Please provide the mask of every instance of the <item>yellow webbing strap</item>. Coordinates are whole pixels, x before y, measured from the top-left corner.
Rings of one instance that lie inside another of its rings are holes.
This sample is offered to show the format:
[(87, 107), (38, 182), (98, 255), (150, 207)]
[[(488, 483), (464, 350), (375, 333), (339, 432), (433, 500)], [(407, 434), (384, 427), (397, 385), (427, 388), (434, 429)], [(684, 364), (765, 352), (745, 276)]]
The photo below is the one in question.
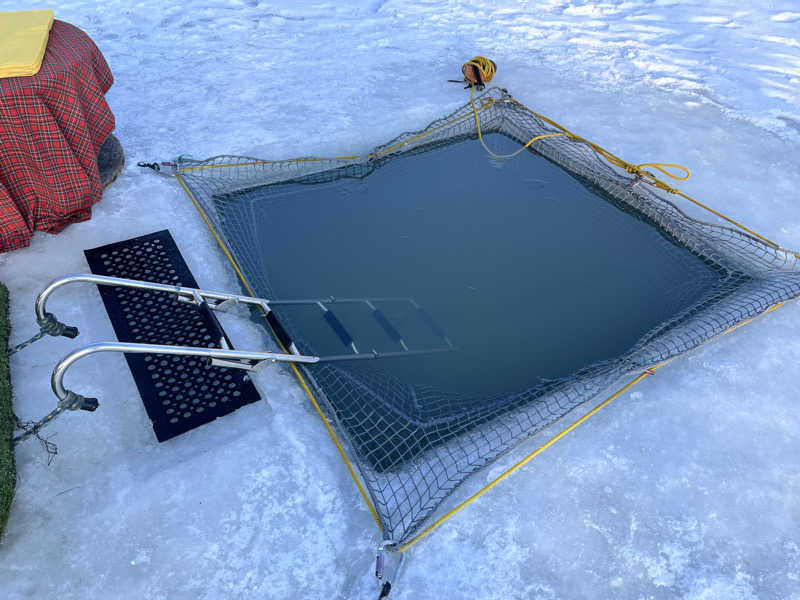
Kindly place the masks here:
[[(334, 443), (347, 469), (378, 527), (382, 530), (380, 519), (367, 493), (346, 454), (336, 434), (304, 379), (294, 363), (289, 363), (291, 368), (320, 418)], [(251, 296), (255, 297), (254, 291), (248, 283), (233, 257), (227, 249), (211, 223), (189, 189), (181, 178), (179, 173), (175, 173), (176, 177), (184, 191), (190, 199), (225, 255), (233, 267), (239, 278)], [(276, 335), (274, 336), (283, 352), (288, 352)], [(273, 330), (268, 320), (267, 325)]]

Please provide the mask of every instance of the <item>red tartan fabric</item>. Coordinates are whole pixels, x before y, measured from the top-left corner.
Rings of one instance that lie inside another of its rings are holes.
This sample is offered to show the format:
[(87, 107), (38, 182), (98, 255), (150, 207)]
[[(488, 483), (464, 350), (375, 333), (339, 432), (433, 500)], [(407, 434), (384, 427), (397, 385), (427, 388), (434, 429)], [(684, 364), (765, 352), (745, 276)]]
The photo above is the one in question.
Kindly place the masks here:
[(99, 148), (114, 127), (114, 117), (103, 96), (113, 83), (113, 77), (104, 58), (92, 40), (75, 26), (56, 20), (53, 25), (40, 72), (32, 77), (0, 78), (0, 252), (27, 246), (34, 230), (57, 233), (69, 224), (90, 219), (92, 205), (100, 200), (102, 192), (97, 162)]

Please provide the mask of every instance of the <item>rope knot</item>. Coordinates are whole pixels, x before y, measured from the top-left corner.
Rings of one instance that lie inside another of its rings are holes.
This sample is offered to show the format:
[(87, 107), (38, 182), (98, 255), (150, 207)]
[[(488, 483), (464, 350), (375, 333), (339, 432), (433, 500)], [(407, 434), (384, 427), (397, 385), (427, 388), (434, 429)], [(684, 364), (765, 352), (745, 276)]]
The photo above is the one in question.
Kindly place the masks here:
[(60, 411), (69, 410), (85, 410), (91, 412), (97, 409), (99, 405), (97, 398), (88, 398), (69, 390), (68, 389), (65, 398), (59, 400), (58, 404), (58, 408)]
[(61, 336), (66, 331), (68, 326), (58, 321), (52, 313), (46, 312), (44, 317), (39, 323), (41, 332), (44, 334), (54, 336)]
[(40, 331), (40, 335), (62, 336), (70, 338), (75, 338), (80, 333), (76, 327), (67, 325), (58, 321), (52, 313), (45, 312), (45, 316), (39, 321)]
[(676, 194), (680, 192), (676, 189), (671, 187), (662, 181), (654, 177), (652, 182), (650, 182), (653, 186), (659, 189), (671, 194)]
[(625, 163), (625, 170), (630, 174), (634, 175), (638, 177), (642, 177), (643, 171), (640, 167), (629, 163)]

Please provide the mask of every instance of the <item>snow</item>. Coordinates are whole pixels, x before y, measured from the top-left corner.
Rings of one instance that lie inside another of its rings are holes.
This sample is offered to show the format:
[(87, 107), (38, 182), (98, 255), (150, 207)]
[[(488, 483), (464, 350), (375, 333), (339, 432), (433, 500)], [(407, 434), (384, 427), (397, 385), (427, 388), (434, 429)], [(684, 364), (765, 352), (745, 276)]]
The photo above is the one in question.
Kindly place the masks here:
[[(191, 0), (180, 3), (75, 0), (69, 3), (36, 3), (86, 30), (102, 49), (117, 79), (108, 96), (129, 164), (87, 221), (54, 236), (37, 234), (29, 248), (0, 256), (0, 279), (10, 287), (13, 342), (34, 333), (33, 299), (46, 282), (65, 273), (87, 271), (81, 250), (169, 227), (201, 286), (236, 290), (235, 277), (177, 182), (135, 168), (135, 161), (232, 153), (277, 159), (309, 154), (334, 155), (365, 151), (405, 130), (420, 128), (463, 103), (467, 92), (444, 80), (458, 76), (461, 63), (476, 54), (488, 55), (500, 66), (495, 83), (510, 90), (520, 101), (632, 161), (685, 163), (694, 175), (681, 189), (790, 248), (799, 248), (800, 48), (795, 1), (743, 4), (730, 0), (633, 0), (625, 2), (401, 1), (320, 2)], [(663, 368), (409, 550), (392, 598), (571, 598), (800, 599), (800, 419), (795, 391), (800, 368), (800, 312), (793, 303)], [(84, 360), (66, 375), (69, 388), (101, 398), (97, 413), (67, 413), (45, 431), (60, 449), (52, 465), (35, 441), (17, 448), (18, 490), (0, 556), (0, 596), (4, 598), (375, 598), (378, 589), (370, 578), (378, 532), (322, 425), (288, 370), (275, 367), (256, 381), (267, 399), (162, 445), (157, 444), (122, 356), (104, 355)], [(24, 419), (40, 418), (54, 406), (48, 378), (56, 360), (81, 344), (114, 337), (95, 288), (74, 285), (58, 292), (49, 306), (61, 319), (82, 329), (79, 340), (47, 338), (11, 359), (16, 411)], [(224, 322), (237, 347), (275, 347), (262, 330), (235, 316)], [(542, 441), (534, 440), (464, 484), (459, 497), (476, 490)], [(29, 1), (0, 0), (0, 11), (30, 8)]]

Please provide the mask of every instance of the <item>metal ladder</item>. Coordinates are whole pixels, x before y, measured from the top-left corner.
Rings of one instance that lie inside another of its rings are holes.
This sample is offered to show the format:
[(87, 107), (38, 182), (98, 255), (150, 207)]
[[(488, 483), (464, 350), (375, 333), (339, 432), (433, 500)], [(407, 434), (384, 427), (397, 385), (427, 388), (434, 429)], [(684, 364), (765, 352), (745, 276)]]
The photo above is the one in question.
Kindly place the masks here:
[[(349, 354), (320, 357), (320, 361), (350, 360), (362, 358), (376, 358), (442, 352), (455, 349), (451, 341), (426, 310), (419, 305), (413, 298), (407, 297), (345, 298), (330, 297), (326, 299), (298, 299), (269, 301), (270, 306), (315, 306), (319, 308), (324, 320), (344, 345), (353, 351)], [(399, 346), (401, 350), (386, 352), (379, 352), (373, 348), (366, 351), (360, 348), (345, 326), (332, 310), (333, 305), (360, 305), (366, 308), (374, 321), (392, 342)], [(443, 343), (440, 347), (410, 350), (404, 338), (382, 310), (376, 305), (382, 303), (406, 303), (416, 312), (421, 322)]]
[[(73, 274), (56, 279), (41, 291), (35, 300), (35, 314), (37, 322), (44, 332), (46, 325), (57, 325), (61, 333), (51, 334), (74, 338), (79, 334), (78, 329), (60, 322), (46, 310), (47, 301), (53, 292), (64, 285), (80, 282), (170, 293), (175, 295), (177, 301), (197, 306), (201, 310), (226, 311), (238, 304), (252, 306), (258, 309), (265, 318), (269, 318), (273, 306), (316, 305), (322, 312), (323, 318), (345, 346), (351, 349), (353, 353), (324, 356), (303, 355), (293, 343), (286, 345), (288, 353), (234, 350), (221, 328), (218, 332), (220, 348), (211, 348), (126, 342), (103, 342), (91, 344), (70, 353), (59, 361), (51, 374), (51, 388), (60, 402), (73, 402), (77, 397), (82, 410), (95, 410), (99, 404), (96, 399), (83, 397), (65, 388), (63, 382), (66, 371), (78, 360), (95, 353), (112, 352), (193, 356), (207, 358), (211, 365), (253, 371), (258, 371), (275, 362), (310, 364), (325, 362), (371, 359), (453, 351), (455, 346), (427, 312), (412, 298), (370, 298), (270, 300), (226, 292), (214, 291), (92, 274)], [(400, 347), (399, 351), (379, 352), (373, 348), (364, 353), (331, 308), (334, 304), (363, 304), (370, 311), (373, 318), (390, 339)], [(442, 343), (439, 347), (410, 350), (403, 337), (377, 305), (383, 302), (400, 302), (409, 303), (421, 320)]]

